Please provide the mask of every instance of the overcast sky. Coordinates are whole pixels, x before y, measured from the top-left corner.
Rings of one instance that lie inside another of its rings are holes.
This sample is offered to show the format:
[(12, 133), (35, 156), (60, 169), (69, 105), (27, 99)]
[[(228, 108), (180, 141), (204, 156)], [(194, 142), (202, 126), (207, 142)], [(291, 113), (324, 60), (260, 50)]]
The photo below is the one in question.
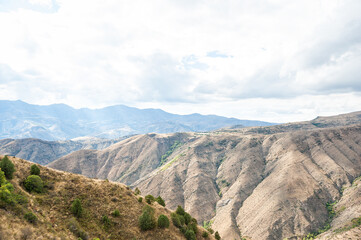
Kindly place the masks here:
[(174, 113), (186, 114), (191, 113), (214, 114), (245, 119), (256, 119), (277, 122), (284, 122), (311, 119), (319, 115), (329, 115), (361, 110), (361, 0), (294, 1), (284, 0), (261, 1), (255, 0), (108, 0), (104, 1), (96, 0), (0, 0), (0, 99), (13, 100), (19, 99), (34, 104), (64, 103), (77, 108), (83, 107), (96, 108), (118, 104), (144, 108), (159, 108)]

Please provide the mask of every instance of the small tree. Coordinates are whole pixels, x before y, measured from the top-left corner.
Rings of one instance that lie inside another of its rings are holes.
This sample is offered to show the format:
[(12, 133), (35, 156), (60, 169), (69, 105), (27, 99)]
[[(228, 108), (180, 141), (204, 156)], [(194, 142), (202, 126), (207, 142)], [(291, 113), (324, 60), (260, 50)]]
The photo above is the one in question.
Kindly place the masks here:
[(145, 201), (149, 204), (153, 203), (155, 200), (155, 198), (151, 195), (146, 195), (145, 197)]
[(190, 223), (191, 223), (192, 219), (191, 215), (189, 213), (185, 212), (184, 217), (186, 226), (187, 225)]
[(8, 179), (12, 179), (13, 178), (13, 174), (15, 170), (14, 165), (9, 158), (5, 155), (0, 162), (0, 167), (4, 173), (6, 178)]
[(35, 164), (33, 164), (30, 169), (30, 174), (33, 175), (40, 175), (40, 171), (39, 167)]
[(192, 230), (188, 230), (185, 232), (185, 236), (187, 240), (196, 240), (196, 235)]
[(207, 231), (204, 231), (202, 234), (203, 239), (204, 238), (208, 238), (209, 235)]
[(108, 217), (109, 216), (104, 215), (104, 217), (103, 215), (101, 221), (103, 224), (105, 229), (107, 229), (111, 226), (111, 222)]
[(137, 186), (136, 189), (134, 191), (135, 195), (137, 195), (141, 194), (141, 192), (138, 188)]
[(151, 230), (155, 228), (156, 226), (156, 220), (154, 216), (154, 209), (148, 206), (147, 206), (143, 208), (143, 212), (141, 216), (139, 218), (139, 223), (140, 229), (144, 231), (149, 230)]
[(168, 228), (169, 226), (169, 221), (168, 217), (162, 214), (158, 217), (158, 227), (161, 228)]
[(171, 219), (173, 223), (174, 226), (178, 228), (181, 228), (182, 226), (181, 222), (179, 218), (179, 215), (175, 213), (171, 213)]
[(83, 210), (80, 199), (76, 198), (73, 202), (71, 207), (71, 211), (74, 215), (75, 217), (80, 218), (83, 212)]
[(217, 230), (215, 233), (215, 236), (216, 240), (220, 240), (221, 238)]
[(34, 191), (38, 193), (44, 192), (43, 191), (43, 182), (41, 178), (39, 176), (35, 175), (31, 175), (29, 176), (28, 176), (24, 183), (25, 189), (30, 192)]
[(176, 210), (176, 213), (179, 215), (184, 215), (185, 213), (184, 209), (179, 205), (178, 206)]
[(159, 196), (154, 200), (160, 204), (160, 205), (165, 206), (165, 202), (164, 201), (161, 197), (162, 196)]
[(117, 209), (111, 214), (115, 217), (119, 217), (120, 215), (120, 213), (118, 209)]
[(37, 218), (37, 217), (34, 213), (30, 212), (29, 212), (24, 215), (24, 216), (27, 221), (34, 224), (36, 223), (38, 219)]

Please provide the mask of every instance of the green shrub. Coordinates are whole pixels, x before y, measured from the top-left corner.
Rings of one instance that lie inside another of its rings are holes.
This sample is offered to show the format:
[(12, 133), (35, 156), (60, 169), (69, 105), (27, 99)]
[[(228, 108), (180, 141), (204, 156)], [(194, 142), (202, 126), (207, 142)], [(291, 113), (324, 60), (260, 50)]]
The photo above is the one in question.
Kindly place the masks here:
[(11, 179), (13, 178), (13, 174), (15, 170), (14, 165), (10, 159), (5, 155), (0, 162), (0, 169), (4, 172), (5, 176), (7, 179)]
[(1, 205), (0, 203), (0, 207), (4, 207), (8, 204), (12, 205), (16, 203), (15, 202), (14, 196), (12, 193), (14, 189), (13, 185), (7, 181), (5, 177), (5, 173), (0, 169), (0, 199), (2, 203)]
[(24, 183), (25, 189), (30, 192), (34, 191), (35, 192), (39, 193), (43, 192), (43, 182), (41, 178), (39, 176), (35, 175), (31, 175), (29, 176), (28, 176)]
[(134, 191), (135, 195), (137, 195), (141, 194), (140, 189), (139, 191), (138, 186)]
[(191, 215), (189, 213), (185, 212), (184, 217), (186, 226), (187, 225), (190, 223), (191, 223), (192, 219)]
[(102, 223), (105, 228), (106, 229), (107, 229), (111, 226), (111, 222), (108, 217), (109, 216), (103, 215), (101, 219), (101, 221)]
[(213, 234), (214, 232), (214, 230), (210, 227), (208, 227), (207, 230), (210, 234)]
[(171, 219), (174, 226), (178, 228), (181, 228), (182, 226), (181, 222), (179, 218), (179, 215), (175, 213), (171, 213)]
[(169, 220), (168, 217), (162, 214), (158, 217), (158, 227), (161, 228), (168, 228), (170, 223), (169, 224)]
[(220, 240), (221, 238), (217, 230), (215, 233), (215, 238), (216, 240)]
[(189, 240), (196, 240), (196, 234), (191, 230), (187, 230), (184, 235), (185, 235), (186, 239)]
[(1, 186), (6, 183), (7, 183), (6, 179), (5, 174), (1, 169), (0, 167), (0, 186)]
[(178, 206), (176, 210), (176, 213), (179, 215), (184, 215), (185, 213), (184, 209), (179, 205)]
[(165, 203), (163, 199), (162, 200), (161, 196), (159, 196), (154, 200), (157, 202), (161, 205), (165, 207)]
[(33, 164), (30, 169), (30, 174), (33, 175), (40, 175), (40, 171), (39, 167), (35, 164)]
[(74, 200), (71, 207), (71, 211), (74, 215), (75, 216), (79, 218), (80, 218), (83, 212), (83, 210), (80, 199), (79, 200), (78, 198)]
[(202, 232), (202, 237), (204, 238), (208, 238), (209, 235), (207, 231), (203, 231), (205, 232)]
[(185, 219), (183, 215), (178, 215), (178, 217), (181, 223), (181, 225), (184, 225), (185, 223)]
[(156, 226), (156, 220), (154, 216), (154, 209), (148, 206), (146, 206), (143, 208), (143, 212), (142, 214), (139, 218), (139, 223), (140, 229), (144, 231), (149, 230), (151, 230), (155, 228)]
[(138, 201), (140, 204), (143, 200), (143, 198), (141, 197), (140, 198), (139, 196)]
[(37, 218), (37, 217), (34, 213), (30, 212), (29, 212), (25, 214), (24, 217), (29, 223), (31, 223), (36, 224), (38, 219)]
[(146, 195), (145, 197), (145, 201), (149, 204), (153, 203), (155, 200), (155, 198), (151, 195)]
[(120, 213), (118, 209), (117, 209), (111, 214), (115, 217), (119, 217), (120, 215)]
[(192, 230), (193, 232), (197, 234), (198, 231), (197, 224), (193, 223), (191, 223), (188, 225), (188, 229)]

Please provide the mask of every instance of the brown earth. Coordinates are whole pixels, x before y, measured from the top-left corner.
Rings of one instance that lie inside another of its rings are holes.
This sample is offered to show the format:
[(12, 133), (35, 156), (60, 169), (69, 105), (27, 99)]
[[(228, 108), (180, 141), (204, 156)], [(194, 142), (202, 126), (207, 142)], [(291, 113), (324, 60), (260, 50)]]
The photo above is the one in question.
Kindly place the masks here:
[[(350, 186), (353, 180), (361, 174), (361, 129), (360, 112), (330, 117), (320, 117), (312, 121), (268, 127), (260, 127), (241, 129), (228, 129), (207, 133), (170, 134), (166, 135), (154, 134), (136, 136), (118, 143), (102, 151), (79, 151), (66, 156), (48, 165), (63, 170), (83, 174), (90, 177), (106, 178), (110, 180), (123, 182), (139, 188), (144, 194), (161, 195), (166, 201), (167, 206), (174, 209), (177, 205), (181, 205), (201, 222), (211, 220), (212, 228), (219, 231), (223, 239), (240, 239), (244, 237), (257, 240), (268, 239), (299, 239), (311, 232), (323, 227), (329, 216), (325, 204), (341, 199), (342, 188)], [(169, 157), (166, 153), (177, 140), (183, 144), (172, 150)], [(166, 156), (166, 164), (161, 164), (161, 156)]]

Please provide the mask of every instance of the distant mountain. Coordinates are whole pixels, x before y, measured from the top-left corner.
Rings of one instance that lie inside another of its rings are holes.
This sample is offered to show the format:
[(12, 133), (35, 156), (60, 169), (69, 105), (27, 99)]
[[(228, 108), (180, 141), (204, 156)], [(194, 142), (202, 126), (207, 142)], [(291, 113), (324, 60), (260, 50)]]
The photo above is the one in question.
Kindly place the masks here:
[(117, 138), (126, 135), (148, 133), (152, 132), (161, 133), (184, 132), (193, 132), (209, 131), (229, 126), (237, 125), (248, 126), (263, 126), (274, 125), (271, 123), (259, 121), (242, 120), (211, 115), (203, 115), (197, 114), (183, 115), (171, 114), (159, 109), (139, 109), (122, 105), (112, 106), (100, 109), (75, 109), (64, 104), (56, 104), (44, 106), (34, 105), (19, 101), (12, 101), (0, 100), (0, 138), (39, 138), (45, 140), (63, 140), (86, 136), (92, 136), (102, 138)]
[(44, 165), (49, 163), (56, 159), (75, 151), (83, 149), (88, 149), (101, 150), (128, 137), (124, 137), (112, 140), (108, 139), (103, 139), (84, 137), (70, 140), (52, 141), (47, 141), (39, 139), (34, 138), (16, 139), (11, 139), (9, 138), (0, 140), (0, 155), (7, 155), (14, 156)]

